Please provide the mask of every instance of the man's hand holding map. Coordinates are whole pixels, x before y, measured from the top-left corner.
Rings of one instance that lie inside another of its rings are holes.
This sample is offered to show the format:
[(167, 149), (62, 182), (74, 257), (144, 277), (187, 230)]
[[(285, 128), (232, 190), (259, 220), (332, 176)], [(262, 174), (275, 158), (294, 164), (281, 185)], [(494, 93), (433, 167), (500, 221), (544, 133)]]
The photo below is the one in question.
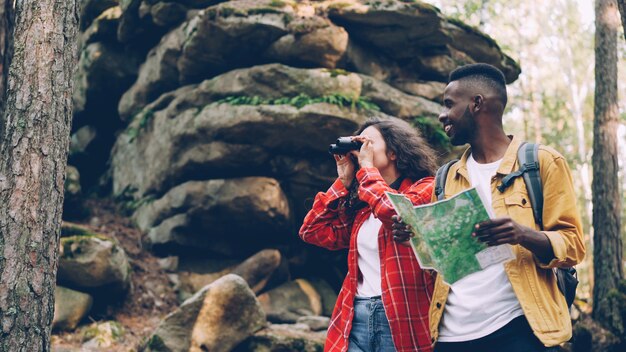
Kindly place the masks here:
[(513, 251), (509, 245), (504, 245), (489, 247), (472, 236), (475, 225), (490, 218), (476, 189), (470, 188), (450, 198), (430, 204), (415, 206), (403, 195), (386, 192), (396, 211), (404, 223), (409, 225), (414, 236), (411, 239), (412, 246), (422, 269), (433, 269), (443, 276), (444, 281), (451, 284), (472, 273), (482, 270), (488, 266), (507, 261), (514, 258)]

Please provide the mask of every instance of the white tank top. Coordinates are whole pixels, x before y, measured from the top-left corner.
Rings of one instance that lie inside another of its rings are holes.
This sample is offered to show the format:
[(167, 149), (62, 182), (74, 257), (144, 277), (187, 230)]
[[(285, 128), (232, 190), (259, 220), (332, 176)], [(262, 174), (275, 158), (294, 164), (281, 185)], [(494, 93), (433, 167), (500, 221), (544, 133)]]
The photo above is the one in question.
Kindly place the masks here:
[(383, 222), (374, 217), (373, 212), (368, 219), (363, 223), (358, 232), (357, 237), (358, 268), (362, 274), (362, 280), (358, 282), (356, 295), (362, 297), (367, 297), (378, 296), (382, 294), (381, 281), (380, 261), (378, 241), (378, 235)]

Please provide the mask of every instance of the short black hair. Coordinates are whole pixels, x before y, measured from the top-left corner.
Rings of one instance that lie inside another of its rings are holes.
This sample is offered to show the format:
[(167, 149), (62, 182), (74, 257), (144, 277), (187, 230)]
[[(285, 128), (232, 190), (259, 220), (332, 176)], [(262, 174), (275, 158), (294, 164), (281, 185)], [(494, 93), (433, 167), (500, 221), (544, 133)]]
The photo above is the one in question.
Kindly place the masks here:
[(465, 80), (482, 85), (490, 89), (496, 93), (505, 107), (507, 102), (506, 82), (505, 77), (501, 70), (491, 65), (483, 63), (478, 63), (476, 64), (470, 64), (459, 67), (451, 72), (449, 76), (449, 82)]

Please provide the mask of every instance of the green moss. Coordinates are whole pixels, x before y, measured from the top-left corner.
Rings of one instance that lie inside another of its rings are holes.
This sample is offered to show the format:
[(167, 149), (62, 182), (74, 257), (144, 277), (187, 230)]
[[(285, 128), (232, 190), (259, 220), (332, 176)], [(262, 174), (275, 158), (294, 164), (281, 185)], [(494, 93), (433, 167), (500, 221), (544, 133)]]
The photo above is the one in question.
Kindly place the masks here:
[(299, 109), (307, 105), (318, 103), (327, 103), (346, 108), (375, 111), (380, 111), (380, 108), (375, 104), (369, 101), (368, 97), (354, 97), (339, 93), (325, 95), (318, 97), (311, 97), (305, 94), (301, 94), (291, 97), (285, 97), (274, 99), (267, 99), (256, 96), (230, 96), (215, 102), (215, 104), (246, 105), (251, 105), (255, 106), (262, 105), (290, 105)]
[(249, 9), (247, 12), (248, 15), (269, 14), (282, 14), (283, 12), (274, 8), (268, 7), (259, 7), (261, 8), (257, 8)]
[[(114, 240), (110, 238), (100, 234), (94, 233), (89, 234), (81, 235), (60, 238), (60, 242), (62, 249), (62, 258), (67, 259), (73, 258), (75, 254), (81, 254), (80, 249), (82, 245), (86, 243), (92, 238), (97, 238), (104, 241), (115, 242)], [(79, 244), (77, 247), (73, 248), (73, 245), (77, 243)]]
[(435, 118), (429, 117), (415, 117), (411, 122), (414, 126), (420, 130), (425, 139), (426, 138), (430, 145), (437, 149), (445, 152), (449, 152), (452, 146), (451, 145), (448, 137), (443, 129), (441, 125)]
[(287, 3), (285, 1), (281, 0), (271, 0), (269, 4), (269, 6), (273, 7), (277, 7), (281, 8), (287, 5)]
[(87, 341), (95, 338), (99, 339), (103, 341), (106, 339), (107, 330), (107, 326), (110, 327), (111, 335), (112, 340), (119, 340), (124, 334), (124, 328), (119, 322), (115, 321), (109, 321), (102, 323), (94, 323), (87, 327), (82, 330), (82, 340)]
[(83, 226), (71, 223), (63, 222), (61, 229), (61, 237), (80, 236), (97, 236), (97, 234), (89, 229)]
[(164, 342), (159, 336), (155, 335), (154, 335), (146, 342), (146, 347), (151, 350), (158, 351), (164, 351), (168, 350), (168, 349)]
[(335, 68), (336, 69), (326, 69), (322, 70), (325, 72), (329, 72), (332, 78), (339, 76), (346, 76), (351, 74), (352, 73), (343, 69), (339, 69)]
[(126, 134), (127, 134), (129, 138), (128, 143), (133, 143), (136, 138), (140, 133), (142, 131), (146, 129), (154, 117), (154, 111), (148, 109), (144, 109), (134, 116), (132, 120), (133, 122), (130, 127), (126, 130)]
[(140, 207), (146, 204), (150, 203), (156, 199), (153, 195), (150, 195), (140, 198), (136, 195), (138, 190), (137, 188), (130, 185), (127, 185), (122, 191), (114, 196), (115, 201), (117, 202), (120, 208), (121, 212), (127, 215), (130, 215), (136, 211)]

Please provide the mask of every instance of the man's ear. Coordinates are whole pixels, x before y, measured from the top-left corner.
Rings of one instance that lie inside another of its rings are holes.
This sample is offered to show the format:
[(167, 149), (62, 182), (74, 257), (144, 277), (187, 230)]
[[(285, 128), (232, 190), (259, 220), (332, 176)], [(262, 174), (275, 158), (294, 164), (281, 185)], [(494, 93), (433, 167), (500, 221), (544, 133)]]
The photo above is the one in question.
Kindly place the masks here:
[(470, 111), (475, 114), (476, 113), (484, 108), (484, 98), (482, 95), (478, 94), (472, 98), (472, 102), (470, 105)]

